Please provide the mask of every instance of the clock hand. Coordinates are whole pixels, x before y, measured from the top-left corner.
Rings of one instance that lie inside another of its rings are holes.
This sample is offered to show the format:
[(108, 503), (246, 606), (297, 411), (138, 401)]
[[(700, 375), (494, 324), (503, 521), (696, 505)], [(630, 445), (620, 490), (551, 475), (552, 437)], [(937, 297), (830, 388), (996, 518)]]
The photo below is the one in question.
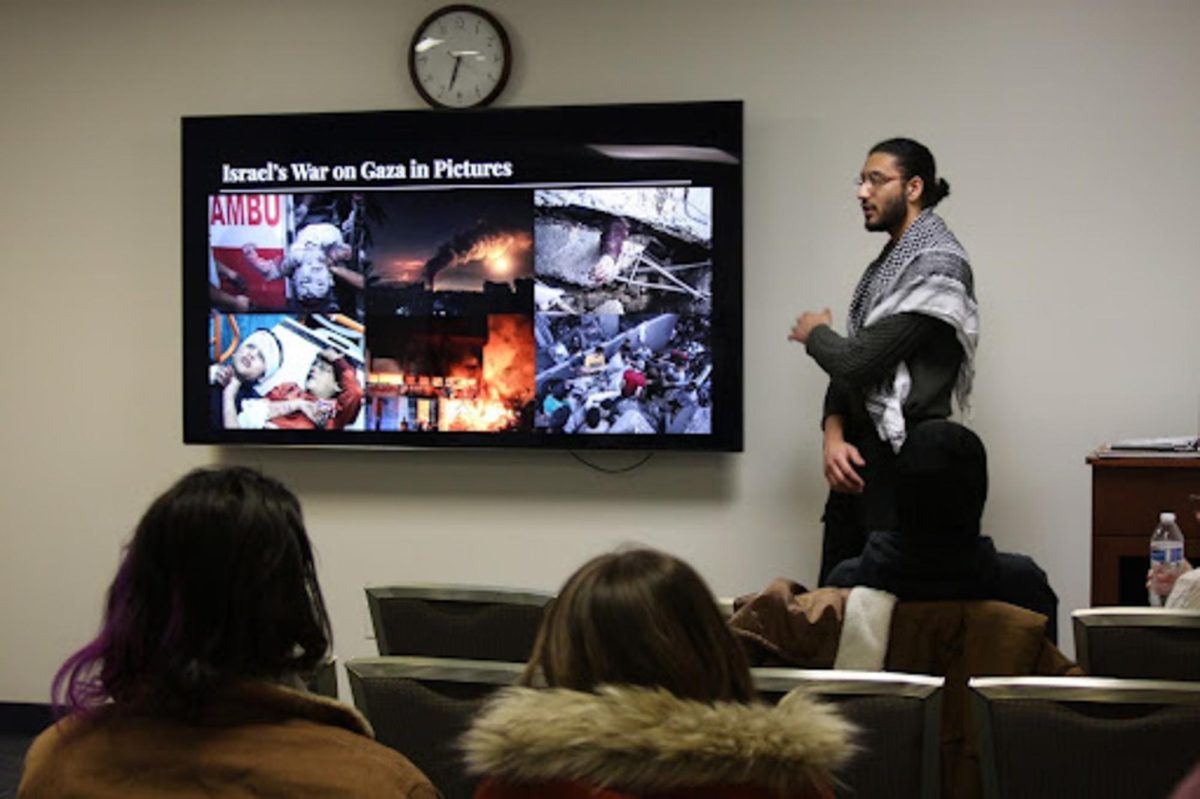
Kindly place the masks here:
[(455, 63), (447, 90), (449, 92), (452, 88), (454, 83), (460, 66), (462, 61), (462, 55), (454, 54)]

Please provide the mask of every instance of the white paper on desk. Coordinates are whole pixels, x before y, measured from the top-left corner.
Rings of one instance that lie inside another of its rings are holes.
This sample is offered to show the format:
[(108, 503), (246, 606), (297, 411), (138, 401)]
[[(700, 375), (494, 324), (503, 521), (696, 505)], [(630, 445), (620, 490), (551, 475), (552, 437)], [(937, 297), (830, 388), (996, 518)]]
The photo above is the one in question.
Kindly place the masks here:
[(1176, 436), (1172, 437), (1166, 437), (1131, 439), (1123, 440), (1110, 444), (1110, 449), (1119, 450), (1171, 451), (1183, 452), (1200, 449), (1200, 440), (1193, 436)]

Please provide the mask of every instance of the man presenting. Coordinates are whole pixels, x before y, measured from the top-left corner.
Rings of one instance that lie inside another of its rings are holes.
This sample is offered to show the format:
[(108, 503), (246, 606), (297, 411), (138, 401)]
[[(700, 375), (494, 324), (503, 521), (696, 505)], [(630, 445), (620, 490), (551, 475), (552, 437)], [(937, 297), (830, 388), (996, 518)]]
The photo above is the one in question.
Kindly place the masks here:
[(968, 255), (933, 208), (949, 194), (949, 183), (937, 177), (934, 158), (926, 146), (907, 138), (885, 140), (871, 149), (858, 180), (858, 195), (867, 231), (887, 232), (890, 240), (861, 276), (850, 304), (846, 337), (833, 332), (831, 311), (805, 312), (795, 322), (788, 339), (801, 343), (830, 378), (823, 409), (824, 471), (831, 490), (825, 509), (820, 584), (839, 561), (860, 555), (868, 532), (895, 529), (893, 461), (910, 426), (927, 419), (949, 418), (952, 394), (963, 408), (970, 392), (978, 333), (978, 313)]

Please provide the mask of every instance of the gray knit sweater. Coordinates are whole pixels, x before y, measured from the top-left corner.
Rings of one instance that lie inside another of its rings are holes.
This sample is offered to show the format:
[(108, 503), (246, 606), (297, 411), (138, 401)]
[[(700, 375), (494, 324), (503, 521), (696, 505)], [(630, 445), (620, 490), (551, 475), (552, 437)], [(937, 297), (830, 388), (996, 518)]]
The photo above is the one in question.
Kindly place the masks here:
[(887, 317), (864, 328), (854, 337), (843, 337), (825, 325), (814, 328), (807, 341), (806, 350), (831, 378), (825, 398), (822, 420), (831, 415), (843, 415), (847, 428), (847, 440), (858, 441), (865, 435), (874, 435), (874, 428), (865, 410), (863, 391), (891, 375), (898, 363), (906, 362), (912, 379), (912, 388), (903, 405), (906, 420), (911, 424), (932, 418), (948, 418), (952, 411), (951, 400), (963, 352), (950, 324), (913, 312)]

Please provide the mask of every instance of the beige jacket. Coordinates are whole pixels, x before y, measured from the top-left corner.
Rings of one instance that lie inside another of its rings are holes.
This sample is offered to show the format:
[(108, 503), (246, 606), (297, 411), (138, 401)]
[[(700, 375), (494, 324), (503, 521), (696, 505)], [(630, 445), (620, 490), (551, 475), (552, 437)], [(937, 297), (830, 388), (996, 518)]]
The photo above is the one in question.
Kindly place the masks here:
[(249, 682), (237, 685), (208, 706), (196, 725), (160, 717), (117, 713), (109, 706), (90, 719), (67, 718), (42, 733), (30, 748), (18, 794), (19, 799), (47, 799), (72, 796), (93, 799), (195, 799), (217, 797), (243, 799), (435, 799), (439, 795), (422, 773), (400, 754), (375, 742), (369, 724), (356, 710), (335, 701), (272, 684)]

